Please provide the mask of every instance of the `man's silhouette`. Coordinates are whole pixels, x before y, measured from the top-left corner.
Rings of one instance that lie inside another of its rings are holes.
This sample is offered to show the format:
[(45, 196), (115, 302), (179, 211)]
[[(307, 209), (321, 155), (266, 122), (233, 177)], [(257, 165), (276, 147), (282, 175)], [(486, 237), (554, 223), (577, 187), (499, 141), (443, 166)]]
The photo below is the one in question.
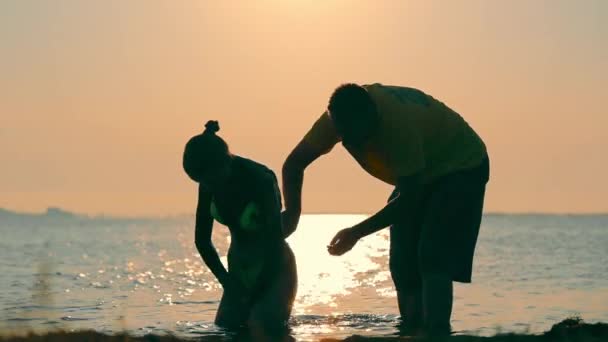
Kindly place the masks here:
[(341, 231), (334, 237), (328, 249), (331, 254), (340, 255), (351, 249), (360, 238), (390, 226), (390, 270), (396, 288), (400, 313), (405, 327), (417, 329), (422, 326), (431, 333), (449, 333), (453, 294), (452, 281), (469, 283), (471, 279), (473, 256), (481, 220), (485, 189), (489, 176), (489, 160), (484, 142), (461, 116), (439, 101), (417, 89), (376, 84), (368, 85), (345, 84), (336, 89), (332, 95), (327, 109), (288, 157), (283, 166), (283, 185), (285, 200), (283, 219), (284, 229), (288, 235), (295, 230), (301, 213), (301, 192), (305, 168), (340, 142), (362, 167), (371, 175), (396, 187), (387, 205), (377, 213), (361, 223)]

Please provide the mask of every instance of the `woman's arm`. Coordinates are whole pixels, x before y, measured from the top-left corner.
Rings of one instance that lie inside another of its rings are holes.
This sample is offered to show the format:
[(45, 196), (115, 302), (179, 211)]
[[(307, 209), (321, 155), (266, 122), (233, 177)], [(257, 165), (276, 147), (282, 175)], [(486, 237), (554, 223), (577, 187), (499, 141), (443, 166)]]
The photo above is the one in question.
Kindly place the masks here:
[(211, 236), (212, 236), (213, 219), (210, 212), (211, 198), (211, 194), (205, 192), (199, 185), (198, 200), (195, 222), (195, 244), (197, 249), (203, 260), (220, 283), (225, 287), (228, 277), (228, 273), (221, 261), (217, 252), (212, 242)]

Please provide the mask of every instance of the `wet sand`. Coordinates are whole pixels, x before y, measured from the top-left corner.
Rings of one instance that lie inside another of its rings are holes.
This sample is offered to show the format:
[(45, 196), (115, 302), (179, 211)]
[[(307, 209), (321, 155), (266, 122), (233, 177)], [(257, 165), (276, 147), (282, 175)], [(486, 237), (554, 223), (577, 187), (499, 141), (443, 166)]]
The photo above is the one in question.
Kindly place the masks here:
[[(440, 338), (420, 337), (365, 337), (354, 335), (344, 339), (320, 339), (321, 342), (356, 341), (410, 341), (414, 340), (437, 341), (475, 342), (482, 341), (494, 342), (537, 341), (576, 342), (580, 341), (591, 342), (608, 341), (608, 323), (589, 324), (577, 318), (569, 318), (555, 325), (548, 331), (542, 334), (535, 335), (519, 334), (502, 334), (490, 337), (460, 335)], [(92, 331), (65, 332), (59, 331), (42, 334), (30, 334), (18, 336), (8, 336), (0, 337), (0, 342), (8, 342), (43, 341), (47, 342), (66, 341), (104, 341), (124, 341), (167, 342), (196, 341), (256, 341), (260, 339), (242, 338), (231, 338), (227, 336), (209, 336), (193, 339), (185, 339), (172, 336), (146, 335), (138, 337), (125, 334), (108, 335)], [(286, 337), (278, 340), (283, 341), (296, 341), (291, 337)]]

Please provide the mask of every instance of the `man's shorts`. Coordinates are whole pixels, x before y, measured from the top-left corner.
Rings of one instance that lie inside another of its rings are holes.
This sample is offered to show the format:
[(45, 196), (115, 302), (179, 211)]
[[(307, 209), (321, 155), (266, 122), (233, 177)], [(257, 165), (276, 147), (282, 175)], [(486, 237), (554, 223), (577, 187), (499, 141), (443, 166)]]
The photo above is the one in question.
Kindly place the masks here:
[[(396, 218), (394, 225), (390, 228), (390, 268), (397, 290), (416, 289), (421, 286), (421, 273), (449, 273), (454, 281), (467, 283), (471, 282), (473, 257), (481, 221), (486, 184), (489, 178), (489, 161), (486, 157), (481, 165), (473, 169), (460, 171), (447, 175), (424, 187), (421, 198), (415, 210), (409, 211), (414, 213), (413, 217), (405, 213)], [(391, 196), (391, 199), (401, 191), (397, 187)]]

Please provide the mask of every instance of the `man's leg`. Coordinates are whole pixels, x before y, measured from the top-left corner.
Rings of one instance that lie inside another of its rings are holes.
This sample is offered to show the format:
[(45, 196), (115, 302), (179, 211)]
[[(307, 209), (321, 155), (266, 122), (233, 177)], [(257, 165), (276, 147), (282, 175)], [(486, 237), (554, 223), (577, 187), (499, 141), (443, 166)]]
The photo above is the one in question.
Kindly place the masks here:
[(420, 268), (422, 275), (424, 326), (432, 333), (444, 334), (450, 332), (450, 323), (453, 301), (453, 281), (470, 282), (471, 278), (473, 256), (481, 221), (486, 179), (480, 176), (478, 169), (472, 171), (450, 176), (436, 185), (430, 195), (420, 238), (419, 253)]
[(415, 331), (420, 327), (423, 321), (422, 302), (422, 283), (419, 266), (417, 249), (420, 232), (420, 227), (417, 220), (410, 220), (400, 217), (394, 222), (396, 222), (390, 229), (390, 245), (389, 266), (391, 274), (396, 290), (399, 309), (401, 315), (402, 325), (406, 330)]
[(422, 299), (423, 313), (423, 317), (425, 328), (431, 332), (441, 334), (450, 333), (451, 329), (450, 322), (452, 310), (453, 298), (453, 283), (451, 277), (448, 273), (438, 273), (426, 273), (422, 275), (423, 289)]

